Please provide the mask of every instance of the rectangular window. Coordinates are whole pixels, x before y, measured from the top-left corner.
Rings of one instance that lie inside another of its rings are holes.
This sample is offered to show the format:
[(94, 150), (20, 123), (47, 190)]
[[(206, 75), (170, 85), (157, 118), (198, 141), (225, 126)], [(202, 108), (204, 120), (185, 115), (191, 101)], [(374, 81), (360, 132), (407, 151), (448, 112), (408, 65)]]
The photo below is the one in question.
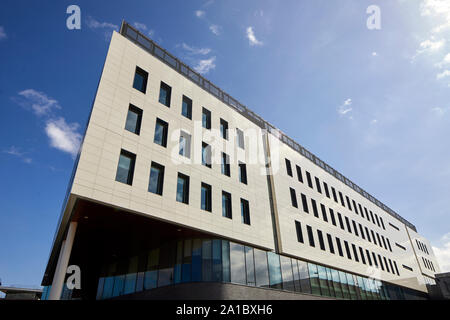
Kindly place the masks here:
[(376, 213), (375, 215), (374, 213), (375, 217), (378, 227), (382, 227), (380, 225), (379, 219)]
[(342, 192), (339, 191), (339, 195), (341, 203), (342, 206), (345, 207), (345, 205)]
[(333, 254), (335, 253), (334, 248), (333, 242), (332, 240), (332, 236), (329, 234), (327, 234), (328, 243), (329, 247), (331, 253)]
[(350, 249), (347, 241), (344, 240), (345, 249), (346, 249), (347, 258), (351, 260), (352, 259)]
[(334, 201), (337, 203), (338, 203), (336, 192), (334, 187), (331, 187), (332, 192)]
[(202, 142), (202, 165), (206, 166), (206, 167), (210, 168), (212, 167), (211, 162), (211, 146), (204, 142)]
[(151, 166), (149, 184), (148, 191), (154, 193), (158, 195), (162, 195), (163, 193), (164, 168), (165, 167), (155, 162), (151, 162)]
[(350, 223), (348, 217), (345, 217), (346, 224), (348, 232), (351, 233), (352, 233)]
[(384, 231), (385, 229), (386, 231), (385, 227), (382, 217), (380, 217), (380, 222)]
[(237, 141), (238, 147), (242, 149), (245, 149), (244, 135), (243, 131), (237, 128), (236, 127)]
[(228, 140), (228, 122), (222, 119), (220, 119), (220, 129), (221, 137), (226, 140)]
[[(412, 272), (414, 270), (410, 267), (405, 265), (401, 265), (404, 266), (402, 267)], [(391, 260), (390, 261), (391, 263)]]
[(388, 238), (386, 238), (387, 243), (389, 248), (389, 251), (392, 252), (392, 248), (390, 242)]
[(160, 87), (159, 102), (164, 105), (170, 108), (171, 96), (171, 87), (165, 83), (163, 82), (161, 82)]
[(185, 157), (190, 158), (191, 137), (191, 135), (183, 131), (180, 132), (179, 147), (179, 154)]
[(322, 193), (321, 189), (320, 180), (316, 177), (315, 176), (316, 187), (318, 192), (321, 193)]
[(328, 197), (326, 198), (330, 198), (330, 191), (328, 189), (328, 185), (324, 180), (323, 185), (324, 190), (325, 188), (325, 195)]
[(183, 174), (179, 173), (178, 172), (177, 187), (177, 192), (176, 199), (177, 201), (186, 204), (190, 203), (189, 202), (189, 177)]
[(289, 161), (286, 157), (285, 159), (286, 169), (288, 175), (292, 177), (293, 175), (291, 165), (290, 159)]
[(336, 221), (333, 209), (330, 208), (329, 210), (331, 219), (333, 225), (336, 226)]
[(145, 94), (146, 92), (148, 77), (148, 72), (147, 72), (142, 69), (138, 67), (136, 67), (134, 80), (133, 83), (133, 88), (134, 88), (140, 91)]
[(384, 248), (387, 250), (388, 250), (384, 236), (381, 235), (381, 240), (382, 238)]
[(360, 256), (363, 263), (364, 264), (366, 264), (366, 260), (365, 258), (363, 249), (360, 247), (359, 246)]
[(307, 178), (308, 186), (313, 189), (313, 186), (311, 176), (309, 172), (307, 170), (306, 173)]
[(227, 218), (232, 219), (232, 217), (231, 194), (227, 192), (223, 191), (222, 194), (222, 215)]
[(221, 156), (222, 161), (221, 168), (221, 172), (222, 174), (227, 176), (230, 177), (230, 160), (228, 155), (222, 152), (222, 158)]
[(358, 205), (361, 215), (363, 215), (363, 212), (361, 204), (358, 203)]
[(336, 237), (336, 243), (338, 248), (338, 252), (341, 257), (343, 257), (343, 252), (341, 244), (340, 239)]
[(361, 224), (359, 224), (360, 234), (361, 232), (361, 236), (365, 241), (365, 237), (363, 228)]
[(398, 247), (406, 251), (406, 248), (403, 246), (397, 243), (395, 243), (397, 247)]
[(382, 245), (380, 237), (378, 233), (376, 233), (377, 238), (378, 242), (378, 244), (381, 248), (382, 246)]
[(299, 221), (295, 221), (295, 222), (297, 237), (298, 242), (303, 243), (304, 243), (302, 231), (301, 227), (301, 223)]
[(130, 185), (132, 185), (136, 155), (122, 149), (120, 154), (116, 175), (116, 181), (124, 183)]
[(201, 185), (201, 208), (202, 210), (211, 212), (212, 210), (212, 186), (202, 182)]
[(308, 224), (307, 226), (307, 230), (309, 241), (309, 243), (311, 247), (315, 247), (315, 245), (312, 229)]
[(183, 95), (182, 102), (182, 107), (181, 114), (185, 117), (189, 119), (192, 119), (192, 100), (189, 98)]
[(374, 245), (375, 244), (377, 244), (374, 232), (372, 231), (374, 230), (370, 230), (371, 232), (372, 237)]
[(370, 236), (369, 232), (367, 227), (365, 227), (366, 235), (369, 242), (372, 242)]
[(370, 266), (372, 266), (372, 262), (370, 254), (368, 250), (366, 248), (366, 253), (367, 259), (369, 263)]
[(313, 211), (314, 216), (318, 218), (319, 217), (318, 212), (316, 201), (313, 199), (311, 199), (311, 200)]
[(342, 216), (338, 211), (337, 215), (338, 213), (338, 218), (340, 226), (341, 229), (344, 230), (345, 230), (343, 222)]
[(168, 123), (158, 118), (156, 120), (154, 142), (155, 143), (164, 147), (167, 147), (168, 126)]
[(246, 164), (242, 162), (239, 161), (238, 165), (239, 169), (239, 181), (244, 184), (247, 184), (247, 175)]
[(125, 126), (125, 129), (129, 131), (138, 135), (140, 134), (141, 123), (142, 119), (142, 115), (143, 111), (130, 103)]
[(352, 245), (352, 248), (354, 257), (356, 262), (359, 262), (359, 260), (356, 247), (353, 243)]
[(203, 128), (207, 129), (211, 129), (211, 111), (203, 107), (202, 110), (202, 124)]
[(297, 164), (296, 167), (298, 181), (303, 183), (303, 178), (301, 169)]
[(352, 219), (353, 228), (356, 236), (359, 236), (356, 224), (357, 223), (353, 220)]
[(347, 206), (350, 211), (352, 211), (352, 209), (349, 197), (347, 196), (346, 195)]
[(321, 206), (322, 216), (324, 221), (327, 222), (328, 222), (328, 220), (325, 206), (323, 204), (319, 205)]
[[(354, 210), (358, 215), (358, 210), (355, 200), (352, 200), (353, 205), (354, 209)], [(361, 213), (362, 215), (362, 212)]]
[(246, 200), (241, 198), (241, 222), (245, 224), (250, 225), (250, 219), (249, 202)]
[(384, 271), (385, 270), (381, 256), (378, 254), (378, 260), (382, 270)]
[(317, 231), (317, 232), (319, 240), (320, 249), (324, 251), (325, 251), (325, 246), (323, 238), (322, 231), (318, 230)]
[(372, 211), (370, 211), (371, 219), (374, 224), (375, 224), (375, 221), (374, 216)]
[[(391, 271), (388, 264), (386, 257), (383, 256), (384, 265), (385, 265), (387, 272), (391, 272)], [(392, 273), (394, 273), (394, 270), (392, 270)]]
[[(366, 216), (366, 218), (369, 222), (370, 220), (367, 208), (365, 206), (364, 209)], [(361, 215), (362, 216), (363, 216), (362, 212)]]
[(306, 197), (302, 192), (301, 194), (303, 209), (304, 212), (309, 213), (309, 211)]
[(297, 199), (295, 189), (291, 188), (290, 189), (291, 203), (293, 207), (298, 208)]
[(373, 251), (372, 253), (373, 261), (376, 267), (378, 268), (378, 265), (375, 253)]

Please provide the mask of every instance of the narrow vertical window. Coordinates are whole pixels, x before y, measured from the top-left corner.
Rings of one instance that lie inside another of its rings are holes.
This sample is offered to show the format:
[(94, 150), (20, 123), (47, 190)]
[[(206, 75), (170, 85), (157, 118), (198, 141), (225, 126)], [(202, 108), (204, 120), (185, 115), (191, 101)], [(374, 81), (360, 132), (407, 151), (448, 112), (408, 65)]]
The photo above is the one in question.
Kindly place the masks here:
[(241, 198), (241, 222), (245, 224), (250, 225), (250, 219), (249, 202), (246, 200)]
[(176, 199), (177, 201), (182, 203), (187, 204), (189, 203), (189, 177), (183, 174), (179, 173), (178, 172), (177, 186), (177, 190)]
[(142, 119), (142, 110), (133, 105), (131, 105), (130, 103), (125, 126), (125, 129), (129, 131), (138, 135), (140, 134), (141, 123)]
[(319, 205), (321, 206), (322, 216), (324, 221), (327, 222), (328, 222), (328, 220), (325, 206), (323, 204)]
[(179, 154), (187, 158), (190, 158), (191, 137), (191, 135), (183, 131), (180, 132), (179, 149)]
[(361, 236), (365, 241), (365, 237), (363, 228), (361, 224), (359, 222), (359, 227), (361, 235)]
[(232, 219), (232, 213), (231, 198), (231, 194), (227, 192), (223, 191), (222, 194), (222, 215), (227, 218)]
[(328, 198), (330, 198), (330, 195), (327, 183), (325, 182), (323, 182), (325, 193)]
[(246, 164), (242, 162), (239, 161), (238, 168), (239, 166), (239, 181), (244, 184), (247, 184), (247, 175)]
[(288, 175), (292, 177), (293, 176), (292, 171), (291, 164), (290, 159), (289, 161), (286, 157), (285, 159), (286, 169)]
[(295, 221), (295, 222), (297, 237), (298, 242), (303, 243), (304, 243), (302, 231), (301, 227), (301, 223), (299, 221)]
[(211, 129), (211, 111), (203, 107), (202, 110), (202, 124), (203, 128), (207, 129)]
[(372, 242), (370, 236), (369, 232), (367, 227), (363, 227), (365, 228), (367, 238), (369, 242)]
[(316, 201), (313, 199), (311, 199), (311, 200), (313, 211), (314, 216), (318, 218), (319, 217), (318, 212)]
[[(341, 203), (342, 206), (345, 207), (345, 205), (342, 192), (339, 191), (339, 195)], [(351, 211), (351, 208), (350, 209)]]
[(309, 213), (309, 211), (306, 197), (302, 192), (301, 194), (303, 209), (304, 212)]
[(346, 195), (347, 206), (350, 211), (352, 211), (352, 209), (349, 197), (347, 196)]
[(303, 178), (301, 169), (297, 164), (296, 167), (298, 181), (303, 183)]
[(390, 242), (388, 238), (386, 238), (387, 243), (389, 248), (389, 251), (392, 252), (392, 248)]
[(336, 226), (336, 221), (333, 209), (329, 208), (330, 215), (331, 219), (333, 225)]
[(315, 247), (315, 245), (312, 229), (308, 224), (307, 226), (307, 230), (309, 241), (309, 243), (311, 247)]
[(307, 178), (308, 186), (313, 189), (313, 186), (311, 176), (309, 172), (307, 170), (306, 173)]
[(157, 117), (156, 121), (154, 139), (154, 143), (155, 143), (164, 147), (167, 147), (168, 126), (168, 123), (158, 118)]
[(230, 177), (230, 163), (229, 156), (226, 154), (222, 152), (222, 157), (221, 172), (222, 174), (227, 176)]
[(170, 108), (171, 94), (171, 87), (165, 83), (163, 82), (161, 82), (160, 87), (159, 102), (164, 105)]
[(360, 256), (363, 263), (364, 264), (366, 264), (366, 260), (365, 258), (363, 249), (360, 247), (359, 246)]
[(164, 170), (164, 166), (161, 165), (155, 162), (151, 163), (150, 175), (148, 191), (154, 193), (158, 195), (162, 195), (163, 191)]
[(335, 188), (333, 187), (331, 187), (332, 192), (334, 201), (337, 203), (338, 203), (336, 192)]
[(136, 155), (122, 149), (120, 154), (116, 175), (116, 181), (124, 183), (130, 185), (132, 185)]
[(206, 167), (210, 168), (212, 167), (211, 162), (211, 146), (204, 142), (202, 142), (202, 165), (206, 166)]
[(145, 94), (146, 92), (148, 77), (148, 73), (142, 69), (138, 67), (136, 67), (134, 80), (133, 83), (133, 88), (134, 88), (140, 91)]
[(320, 182), (320, 180), (316, 177), (315, 176), (316, 187), (318, 192), (321, 193), (322, 193)]
[(366, 253), (367, 259), (369, 263), (370, 266), (372, 266), (372, 262), (370, 254), (368, 250), (366, 248)]
[(322, 231), (318, 230), (317, 231), (317, 232), (319, 240), (320, 249), (324, 251), (325, 251), (325, 245), (324, 243)]
[(185, 117), (189, 119), (192, 119), (192, 100), (189, 98), (183, 95), (182, 102), (182, 109), (181, 114)]
[(291, 188), (290, 189), (291, 203), (293, 207), (298, 208), (297, 199), (295, 189)]
[(347, 256), (347, 258), (351, 260), (352, 259), (350, 249), (347, 241), (344, 240), (344, 244)]
[(386, 231), (385, 227), (382, 217), (380, 217), (380, 222), (384, 231), (385, 229)]
[(359, 262), (359, 260), (356, 247), (353, 243), (352, 245), (352, 248), (354, 257), (356, 262)]
[(202, 182), (201, 185), (201, 209), (205, 211), (211, 212), (212, 210), (212, 186)]
[(226, 140), (228, 140), (228, 122), (222, 119), (220, 119), (220, 129), (221, 137)]
[(345, 220), (348, 232), (351, 233), (352, 233), (351, 227), (350, 224), (348, 217), (345, 217)]
[(341, 257), (343, 257), (343, 252), (340, 239), (336, 237), (336, 243), (338, 248), (338, 252)]
[(338, 211), (337, 215), (338, 213), (338, 218), (340, 226), (341, 229), (344, 230), (345, 230), (345, 228), (343, 222), (342, 216)]
[(370, 211), (371, 219), (374, 224), (375, 224), (375, 221), (374, 216), (372, 211)]
[(245, 149), (244, 135), (243, 131), (237, 128), (236, 129), (237, 139), (238, 147), (242, 149)]
[(333, 243), (332, 238), (333, 237), (329, 234), (327, 234), (328, 244), (329, 248), (331, 253), (334, 254), (335, 252)]
[(353, 228), (356, 236), (359, 236), (356, 224), (357, 223), (353, 220), (352, 219)]

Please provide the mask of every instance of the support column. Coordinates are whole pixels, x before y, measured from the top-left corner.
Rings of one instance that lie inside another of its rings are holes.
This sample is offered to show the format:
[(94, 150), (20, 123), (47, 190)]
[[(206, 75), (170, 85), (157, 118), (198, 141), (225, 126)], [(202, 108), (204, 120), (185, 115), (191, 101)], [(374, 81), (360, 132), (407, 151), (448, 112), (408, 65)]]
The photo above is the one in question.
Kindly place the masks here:
[(48, 300), (60, 300), (61, 295), (64, 283), (65, 276), (69, 261), (72, 248), (77, 226), (77, 222), (70, 222), (70, 223), (66, 238), (62, 243), (57, 265), (54, 273), (52, 285), (49, 295)]

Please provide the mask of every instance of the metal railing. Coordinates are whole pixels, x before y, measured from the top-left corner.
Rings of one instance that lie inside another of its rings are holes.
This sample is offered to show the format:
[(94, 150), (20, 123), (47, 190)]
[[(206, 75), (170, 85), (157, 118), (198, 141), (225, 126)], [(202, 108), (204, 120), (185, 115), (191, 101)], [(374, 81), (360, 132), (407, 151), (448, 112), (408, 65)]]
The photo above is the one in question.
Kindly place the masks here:
[(289, 137), (280, 130), (266, 121), (221, 89), (202, 76), (197, 72), (168, 52), (128, 23), (123, 20), (120, 30), (121, 34), (181, 74), (238, 112), (261, 128), (266, 130), (296, 151), (314, 163), (370, 201), (415, 231), (417, 231), (415, 226), (384, 204), (337, 171)]

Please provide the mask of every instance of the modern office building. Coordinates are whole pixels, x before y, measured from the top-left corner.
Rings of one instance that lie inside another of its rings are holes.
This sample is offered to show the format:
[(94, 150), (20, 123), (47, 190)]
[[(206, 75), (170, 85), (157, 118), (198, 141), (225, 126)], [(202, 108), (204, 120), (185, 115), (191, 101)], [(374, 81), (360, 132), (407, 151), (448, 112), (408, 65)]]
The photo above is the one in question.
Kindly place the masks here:
[[(165, 299), (241, 299), (427, 299), (427, 285), (432, 283), (439, 268), (429, 242), (417, 233), (416, 227), (307, 150), (125, 22), (120, 31), (113, 34), (79, 155), (77, 159), (62, 210), (42, 284), (44, 299)], [(67, 267), (76, 265), (81, 270), (81, 288), (68, 290), (65, 283)]]

